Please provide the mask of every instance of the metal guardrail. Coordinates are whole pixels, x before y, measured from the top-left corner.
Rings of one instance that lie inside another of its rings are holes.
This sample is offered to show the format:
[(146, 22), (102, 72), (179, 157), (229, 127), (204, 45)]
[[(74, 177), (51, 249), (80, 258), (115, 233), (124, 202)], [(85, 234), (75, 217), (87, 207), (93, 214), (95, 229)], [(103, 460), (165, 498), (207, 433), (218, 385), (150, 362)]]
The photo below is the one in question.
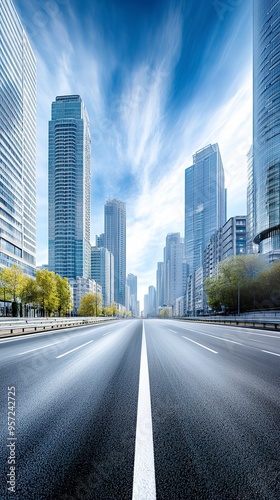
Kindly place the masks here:
[(185, 318), (175, 318), (182, 321), (199, 322), (209, 323), (224, 324), (230, 326), (235, 326), (255, 328), (259, 328), (271, 330), (275, 330), (280, 331), (280, 321), (274, 320), (257, 319), (251, 318), (252, 319), (247, 319), (240, 317), (233, 318), (233, 319), (225, 317), (221, 318), (213, 317), (189, 317)]
[(79, 326), (84, 326), (119, 319), (115, 317), (90, 317), (72, 318), (66, 317), (68, 318), (26, 318), (0, 319), (0, 338), (13, 335), (32, 333), (67, 328), (71, 328)]

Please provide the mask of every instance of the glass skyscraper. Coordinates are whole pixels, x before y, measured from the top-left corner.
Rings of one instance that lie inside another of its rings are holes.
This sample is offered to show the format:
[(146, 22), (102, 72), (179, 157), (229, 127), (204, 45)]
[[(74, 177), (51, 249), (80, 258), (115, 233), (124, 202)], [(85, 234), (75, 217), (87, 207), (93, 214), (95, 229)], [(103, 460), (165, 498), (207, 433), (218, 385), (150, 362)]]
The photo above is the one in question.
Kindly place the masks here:
[(90, 278), (90, 271), (91, 247), (90, 242), (90, 191), (91, 169), (91, 143), (88, 114), (80, 95), (58, 96), (52, 104), (51, 120), (49, 122), (49, 270), (68, 278), (77, 279), (75, 277)]
[(197, 269), (203, 264), (203, 252), (216, 230), (223, 226), (226, 220), (226, 191), (224, 185), (224, 171), (218, 144), (214, 144), (205, 147), (194, 154), (193, 159), (193, 165), (185, 170), (185, 253), (186, 261), (190, 274)]
[(36, 61), (28, 39), (14, 6), (11, 0), (0, 1), (0, 77), (1, 85), (0, 108), (0, 268), (9, 267), (16, 264), (23, 268), (23, 272), (31, 276), (35, 276), (36, 262)]
[(272, 261), (275, 257), (280, 257), (280, 4), (278, 0), (254, 0), (254, 20), (253, 24), (254, 44), (254, 64), (253, 73), (254, 77), (253, 96), (253, 175), (255, 210), (255, 235), (254, 242), (260, 245), (260, 252), (269, 255)]
[(126, 204), (116, 199), (111, 199), (106, 202), (104, 209), (105, 242), (106, 248), (114, 255), (114, 301), (125, 306), (126, 265)]

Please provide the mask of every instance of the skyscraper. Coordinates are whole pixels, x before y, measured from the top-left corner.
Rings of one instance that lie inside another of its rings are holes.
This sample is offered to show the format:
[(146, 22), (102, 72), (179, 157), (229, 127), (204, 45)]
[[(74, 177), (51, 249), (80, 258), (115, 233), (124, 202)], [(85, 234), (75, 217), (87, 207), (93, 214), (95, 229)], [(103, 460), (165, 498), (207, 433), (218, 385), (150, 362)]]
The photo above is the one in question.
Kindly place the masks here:
[(58, 96), (52, 104), (51, 120), (49, 124), (49, 269), (65, 277), (74, 279), (77, 277), (90, 278), (90, 186), (91, 164), (91, 144), (88, 115), (80, 95)]
[(183, 275), (184, 249), (184, 245), (182, 241), (179, 233), (172, 233), (167, 235), (166, 240), (166, 246), (164, 252), (164, 274), (165, 278), (164, 280), (165, 286), (164, 297), (164, 301), (168, 306), (172, 306), (175, 304), (175, 300), (183, 295), (185, 291), (183, 285)]
[(185, 170), (185, 255), (190, 274), (201, 266), (203, 262), (203, 252), (216, 230), (223, 226), (226, 220), (226, 191), (224, 185), (224, 171), (218, 144), (214, 144), (205, 147), (194, 154), (193, 159), (193, 165)]
[(134, 316), (137, 316), (137, 276), (132, 274), (133, 273), (129, 273), (126, 280), (127, 284), (130, 288), (130, 304), (132, 312)]
[(254, 0), (253, 43), (254, 52), (253, 63), (253, 74), (254, 78), (253, 93), (253, 161), (254, 207), (255, 218), (254, 225), (255, 233), (254, 242), (259, 244), (260, 252), (268, 255), (270, 260), (280, 257), (280, 117), (280, 94), (279, 90), (280, 80), (280, 68), (279, 64), (280, 54), (280, 26), (279, 22), (280, 12), (280, 4), (278, 0)]
[(107, 248), (102, 247), (92, 246), (91, 249), (91, 279), (94, 279), (102, 288), (103, 305), (106, 307), (114, 302), (114, 258)]
[(29, 41), (13, 4), (11, 0), (0, 1), (0, 31), (1, 35), (0, 64), (1, 95), (0, 100), (0, 267), (9, 267), (15, 264), (19, 265), (27, 275), (34, 276), (36, 267), (36, 63)]
[(114, 300), (118, 303), (125, 305), (126, 266), (126, 207), (124, 203), (116, 199), (111, 199), (106, 202), (104, 209), (105, 242), (106, 248), (114, 255)]

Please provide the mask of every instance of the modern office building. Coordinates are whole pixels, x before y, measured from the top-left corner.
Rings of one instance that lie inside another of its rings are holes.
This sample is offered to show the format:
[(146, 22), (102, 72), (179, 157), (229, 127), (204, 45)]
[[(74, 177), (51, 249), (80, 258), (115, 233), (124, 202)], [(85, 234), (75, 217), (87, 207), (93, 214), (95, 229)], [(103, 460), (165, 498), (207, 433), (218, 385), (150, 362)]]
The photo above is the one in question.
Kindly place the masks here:
[(138, 315), (137, 306), (137, 276), (132, 274), (133, 273), (129, 273), (127, 276), (126, 282), (127, 284), (130, 288), (130, 308), (134, 317)]
[(126, 207), (124, 203), (116, 199), (110, 199), (105, 203), (104, 211), (105, 247), (114, 255), (114, 301), (125, 306), (125, 296), (126, 274)]
[(280, 89), (280, 25), (279, 21), (280, 15), (280, 4), (278, 0), (254, 0), (253, 5), (254, 12), (253, 21), (253, 147), (253, 179), (254, 185), (255, 219), (254, 227), (255, 231), (254, 243), (259, 244), (260, 253), (266, 254), (270, 261), (280, 257)]
[(184, 277), (183, 267), (184, 257), (184, 244), (180, 236), (180, 233), (171, 233), (166, 236), (166, 245), (164, 251), (164, 301), (166, 305), (171, 306), (175, 305), (175, 300), (180, 297), (185, 293), (183, 276)]
[(84, 295), (91, 294), (102, 294), (102, 289), (100, 285), (94, 280), (87, 278), (78, 277), (75, 279), (69, 278), (69, 284), (72, 292), (73, 304), (73, 309), (72, 314), (77, 316), (81, 300)]
[(11, 0), (0, 1), (0, 79), (1, 83), (0, 102), (0, 269), (4, 267), (10, 267), (14, 264), (20, 266), (25, 274), (35, 277), (36, 267), (36, 61), (29, 41), (16, 10)]
[(211, 238), (209, 243), (204, 251), (203, 269), (204, 273), (204, 280), (210, 277), (217, 272), (218, 266), (219, 263), (229, 257), (247, 254), (247, 216), (243, 215), (231, 217)]
[(102, 247), (106, 247), (105, 240), (105, 234), (103, 233), (98, 236), (96, 236), (96, 247), (100, 248)]
[(158, 262), (157, 266), (156, 277), (156, 291), (157, 289), (156, 298), (156, 304), (157, 312), (159, 307), (163, 307), (164, 305), (164, 262)]
[(95, 280), (102, 288), (103, 305), (106, 307), (114, 302), (114, 258), (107, 248), (101, 247), (91, 246), (91, 279)]
[(253, 243), (255, 232), (254, 228), (255, 222), (255, 194), (253, 178), (253, 148), (252, 145), (247, 155), (247, 175), (248, 179), (247, 192), (247, 228), (246, 226), (247, 241), (246, 245), (248, 254), (253, 254), (258, 253), (259, 248), (257, 244)]
[(52, 104), (51, 119), (49, 123), (49, 269), (65, 277), (74, 279), (78, 276), (84, 278), (90, 278), (90, 260), (91, 256), (90, 233), (90, 190), (91, 168), (91, 142), (88, 115), (84, 103), (79, 95), (58, 96)]
[(224, 170), (218, 144), (211, 145), (211, 144), (196, 152), (193, 158), (193, 165), (185, 170), (185, 252), (186, 260), (190, 274), (201, 266), (203, 262), (203, 253), (210, 240), (211, 236), (226, 222), (226, 192), (224, 184)]

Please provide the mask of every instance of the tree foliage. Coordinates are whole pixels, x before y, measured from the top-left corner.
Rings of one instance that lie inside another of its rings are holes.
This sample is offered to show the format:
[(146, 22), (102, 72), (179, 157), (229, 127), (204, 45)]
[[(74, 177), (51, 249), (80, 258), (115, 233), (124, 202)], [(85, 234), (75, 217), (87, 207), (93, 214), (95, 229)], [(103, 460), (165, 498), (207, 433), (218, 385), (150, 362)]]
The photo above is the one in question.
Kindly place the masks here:
[(101, 316), (102, 312), (102, 295), (97, 293), (90, 293), (86, 295), (85, 295), (81, 298), (80, 305), (78, 312), (79, 316), (91, 316), (96, 317)]
[(36, 271), (36, 278), (25, 275), (19, 266), (14, 265), (10, 268), (3, 268), (0, 273), (0, 299), (6, 304), (12, 300), (12, 312), (14, 316), (18, 316), (19, 307), (22, 315), (24, 305), (36, 309), (38, 306), (42, 308), (43, 316), (46, 312), (49, 315), (56, 312), (60, 315), (70, 313), (72, 306), (72, 302), (71, 293), (67, 278), (63, 278), (59, 275), (56, 275), (46, 269)]
[(172, 316), (171, 309), (170, 307), (166, 307), (162, 309), (161, 309), (159, 313), (159, 317), (165, 319), (170, 318)]
[(57, 309), (59, 316), (64, 315), (70, 312), (73, 306), (72, 301), (70, 289), (67, 278), (62, 278), (60, 275), (56, 274), (55, 276), (56, 290), (58, 301)]
[[(277, 292), (276, 282), (271, 279), (274, 272), (274, 264), (270, 266), (263, 258), (258, 255), (247, 255), (245, 256), (239, 256), (228, 258), (220, 263), (217, 274), (213, 276), (205, 281), (205, 289), (207, 294), (209, 307), (217, 312), (222, 310), (234, 313), (238, 312), (238, 304), (241, 312), (263, 307), (264, 300), (268, 299), (270, 308), (272, 305), (272, 296), (276, 298)], [(273, 289), (273, 294), (269, 296), (268, 291)], [(280, 286), (280, 281), (278, 281), (278, 290)]]

